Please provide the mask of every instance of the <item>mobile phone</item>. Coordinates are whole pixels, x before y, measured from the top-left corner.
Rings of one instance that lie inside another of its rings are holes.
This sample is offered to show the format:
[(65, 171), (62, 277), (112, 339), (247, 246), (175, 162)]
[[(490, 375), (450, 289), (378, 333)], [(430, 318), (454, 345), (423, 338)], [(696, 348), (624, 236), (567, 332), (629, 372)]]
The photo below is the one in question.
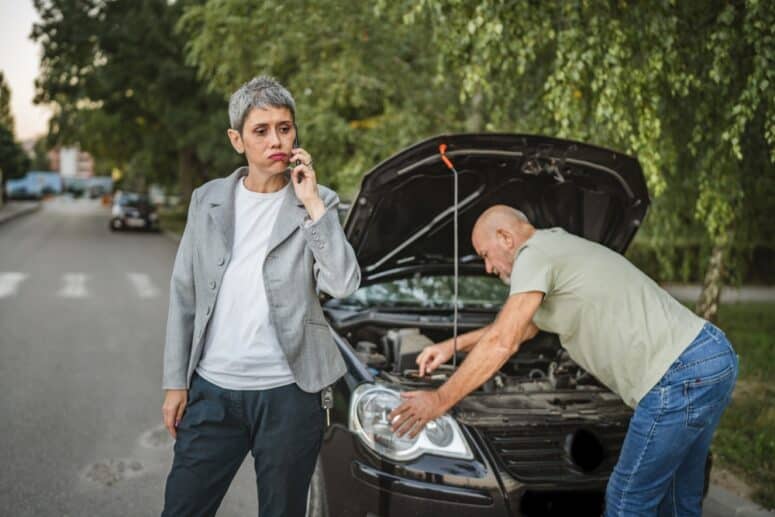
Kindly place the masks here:
[[(300, 147), (300, 142), (298, 128), (294, 123), (294, 127), (296, 131), (295, 138), (293, 144), (293, 148), (296, 148)], [(303, 181), (304, 177), (303, 173), (299, 173), (297, 177), (297, 183), (301, 183)], [(301, 160), (296, 160), (295, 162), (295, 166), (299, 166), (301, 164)]]

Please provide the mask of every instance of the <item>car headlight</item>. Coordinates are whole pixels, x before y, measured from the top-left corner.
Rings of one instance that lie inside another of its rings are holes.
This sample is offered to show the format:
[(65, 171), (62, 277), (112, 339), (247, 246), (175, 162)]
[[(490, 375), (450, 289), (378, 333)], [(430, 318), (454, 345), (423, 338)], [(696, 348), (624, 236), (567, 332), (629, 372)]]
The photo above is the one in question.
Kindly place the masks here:
[(391, 411), (402, 403), (399, 392), (376, 384), (363, 384), (356, 388), (351, 399), (349, 427), (368, 447), (389, 458), (401, 461), (412, 460), (425, 453), (456, 458), (473, 459), (473, 455), (456, 421), (447, 414), (431, 422), (413, 439), (405, 435), (399, 438), (392, 430), (388, 416)]

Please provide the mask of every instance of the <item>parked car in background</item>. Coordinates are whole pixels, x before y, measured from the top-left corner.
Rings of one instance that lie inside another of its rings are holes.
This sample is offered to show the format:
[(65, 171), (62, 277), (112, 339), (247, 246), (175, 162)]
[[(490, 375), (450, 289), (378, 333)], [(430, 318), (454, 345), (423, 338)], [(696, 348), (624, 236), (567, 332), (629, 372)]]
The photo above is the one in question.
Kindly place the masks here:
[(135, 192), (117, 191), (113, 198), (112, 213), (109, 228), (114, 231), (119, 230), (134, 229), (154, 231), (158, 231), (159, 227), (158, 214), (156, 208), (150, 201), (147, 195)]
[(63, 190), (63, 184), (62, 179), (59, 173), (50, 171), (30, 171), (22, 178), (10, 180), (6, 182), (7, 199), (32, 199), (37, 200), (47, 195), (54, 195), (61, 194)]
[(419, 377), (415, 360), (424, 347), (453, 336), (453, 245), (453, 175), (442, 162), (437, 147), (444, 142), (459, 174), (459, 333), (491, 324), (508, 295), (508, 287), (487, 274), (469, 239), (475, 220), (490, 205), (507, 204), (524, 212), (538, 229), (558, 226), (623, 254), (642, 222), (650, 202), (641, 167), (635, 158), (602, 148), (548, 137), (502, 134), (444, 135), (421, 142), (384, 161), (364, 176), (343, 228), (357, 255), (362, 274), (362, 287), (346, 299), (327, 299), (322, 308), (349, 370), (334, 387), (334, 406), (309, 491), (308, 516), (420, 516), (601, 515), (607, 481), (618, 457), (632, 412), (623, 401), (570, 359), (554, 333), (542, 332), (524, 344), (492, 379), (457, 404), (448, 414), (431, 423), (414, 439), (396, 437), (386, 416), (399, 404), (401, 391), (438, 387), (455, 372), (455, 365), (444, 365), (429, 376)]

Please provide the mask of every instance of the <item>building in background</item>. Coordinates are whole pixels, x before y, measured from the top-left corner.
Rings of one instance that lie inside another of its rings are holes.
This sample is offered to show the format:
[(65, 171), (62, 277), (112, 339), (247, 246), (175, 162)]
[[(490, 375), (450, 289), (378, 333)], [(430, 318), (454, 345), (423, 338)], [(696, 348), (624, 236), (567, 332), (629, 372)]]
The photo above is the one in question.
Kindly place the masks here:
[(59, 147), (51, 150), (48, 154), (51, 166), (51, 170), (59, 172), (63, 178), (90, 178), (94, 176), (94, 161), (90, 154), (82, 151), (77, 147)]

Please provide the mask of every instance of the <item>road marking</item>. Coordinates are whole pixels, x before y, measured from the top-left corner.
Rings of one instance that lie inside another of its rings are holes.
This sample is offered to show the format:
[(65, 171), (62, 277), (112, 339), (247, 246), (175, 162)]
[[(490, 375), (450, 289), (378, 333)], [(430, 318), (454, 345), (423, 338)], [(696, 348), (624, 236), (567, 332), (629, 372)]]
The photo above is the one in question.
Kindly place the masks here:
[(88, 292), (86, 286), (87, 275), (82, 273), (65, 273), (63, 277), (64, 284), (62, 288), (58, 293), (58, 297), (71, 298), (83, 298), (88, 296)]
[(28, 274), (16, 272), (2, 272), (0, 275), (0, 298), (3, 298), (17, 294), (18, 288), (22, 281), (24, 281), (28, 276)]
[(143, 298), (154, 298), (158, 296), (160, 292), (158, 288), (153, 283), (151, 279), (147, 274), (141, 273), (126, 273), (130, 281), (140, 297)]

